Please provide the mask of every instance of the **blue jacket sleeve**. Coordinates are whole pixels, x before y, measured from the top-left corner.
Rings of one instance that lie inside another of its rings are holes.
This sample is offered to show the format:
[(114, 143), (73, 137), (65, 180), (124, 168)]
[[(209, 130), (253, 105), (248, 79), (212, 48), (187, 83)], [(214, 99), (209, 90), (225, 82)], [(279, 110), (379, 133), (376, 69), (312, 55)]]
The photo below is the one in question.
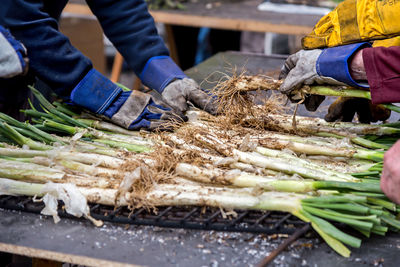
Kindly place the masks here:
[(138, 76), (141, 73), (148, 60), (153, 57), (158, 56), (169, 55), (168, 51), (158, 33), (153, 19), (147, 10), (147, 6), (143, 0), (85, 0), (99, 21), (106, 35), (122, 55), (129, 65)]
[[(31, 72), (46, 83), (60, 96), (66, 99), (70, 98), (71, 91), (77, 88), (88, 88), (88, 80), (95, 83), (90, 85), (90, 90), (101, 90), (107, 84), (106, 93), (100, 99), (107, 99), (106, 103), (98, 103), (91, 108), (101, 111), (108, 107), (101, 105), (110, 103), (110, 98), (115, 97), (115, 89), (111, 82), (105, 82), (106, 78), (99, 76), (97, 72), (93, 72), (93, 68), (90, 60), (72, 46), (66, 37), (58, 31), (57, 18), (67, 0), (40, 1), (36, 0), (3, 0), (0, 10), (0, 23), (11, 30), (17, 39), (21, 40), (26, 45), (31, 65)], [(147, 11), (147, 7), (143, 0), (87, 0), (88, 4), (99, 20), (105, 33), (121, 53), (136, 73), (143, 78), (143, 83), (154, 89), (160, 91), (173, 79), (185, 77), (183, 73), (172, 61), (168, 55), (168, 51), (157, 32), (153, 19)], [(143, 73), (146, 65), (148, 66)]]
[(359, 43), (328, 48), (324, 49), (320, 55), (316, 63), (316, 67), (317, 73), (321, 76), (329, 77), (333, 78), (338, 81), (342, 82), (348, 85), (355, 87), (368, 88), (368, 84), (359, 83), (353, 79), (350, 73), (350, 62), (353, 56), (357, 51), (366, 47), (370, 47), (372, 45), (367, 42), (362, 42), (364, 43)]
[(142, 0), (125, 0), (121, 1), (111, 0), (86, 0), (87, 3), (100, 22), (106, 35), (123, 56), (129, 65), (145, 85), (161, 93), (168, 84), (175, 79), (181, 79), (186, 77), (182, 71), (171, 59), (162, 39), (158, 34), (154, 21), (148, 11), (146, 3)]
[(71, 91), (83, 78), (92, 68), (91, 61), (71, 45), (67, 37), (66, 37), (58, 31), (57, 21), (47, 13), (43, 3), (44, 1), (20, 0), (2, 0), (0, 11), (0, 24), (9, 29), (17, 39), (23, 42), (27, 49), (30, 62), (30, 72), (46, 83), (61, 97), (68, 99)]

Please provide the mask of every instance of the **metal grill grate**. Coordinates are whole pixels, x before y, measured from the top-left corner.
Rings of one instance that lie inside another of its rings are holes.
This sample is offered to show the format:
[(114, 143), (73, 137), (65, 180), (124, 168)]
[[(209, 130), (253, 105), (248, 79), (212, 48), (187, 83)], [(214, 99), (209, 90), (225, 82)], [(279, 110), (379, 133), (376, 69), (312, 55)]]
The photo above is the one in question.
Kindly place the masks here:
[[(157, 213), (142, 208), (132, 212), (125, 207), (121, 207), (114, 209), (113, 207), (95, 204), (90, 206), (91, 210), (91, 215), (95, 218), (110, 222), (122, 224), (149, 225), (163, 227), (224, 231), (247, 232), (271, 234), (291, 234), (305, 225), (305, 223), (290, 214), (281, 212), (272, 212), (246, 211), (236, 210), (237, 216), (224, 216), (221, 210), (216, 208), (196, 207), (159, 207)], [(31, 197), (0, 196), (0, 208), (36, 213), (40, 213), (44, 206), (42, 202), (33, 202)], [(58, 213), (62, 217), (73, 217), (66, 213), (60, 208)], [(63, 203), (58, 203), (61, 207)]]

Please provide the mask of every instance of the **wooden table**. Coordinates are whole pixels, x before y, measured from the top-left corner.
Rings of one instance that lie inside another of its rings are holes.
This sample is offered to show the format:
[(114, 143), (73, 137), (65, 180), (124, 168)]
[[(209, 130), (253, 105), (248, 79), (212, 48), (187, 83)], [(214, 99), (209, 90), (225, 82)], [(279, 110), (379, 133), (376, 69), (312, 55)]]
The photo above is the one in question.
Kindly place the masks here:
[[(318, 15), (290, 14), (261, 11), (257, 10), (257, 6), (262, 2), (259, 0), (245, 0), (201, 1), (201, 0), (196, 3), (185, 3), (186, 10), (150, 10), (150, 12), (156, 22), (164, 23), (168, 25), (176, 25), (198, 27), (208, 27), (217, 29), (221, 29), (243, 31), (270, 32), (285, 34), (305, 34), (309, 33), (320, 18)], [(68, 4), (64, 10), (64, 12), (82, 15), (93, 15), (88, 6), (79, 4)]]
[[(216, 29), (222, 29), (240, 31), (268, 32), (284, 34), (308, 34), (321, 16), (315, 15), (289, 14), (260, 11), (256, 7), (262, 2), (259, 0), (244, 0), (218, 1), (214, 0), (210, 1), (200, 1), (196, 3), (186, 3), (186, 10), (151, 10), (150, 12), (156, 22), (164, 23), (166, 28), (171, 57), (178, 63), (178, 59), (175, 44), (170, 25), (174, 25), (198, 27), (208, 27)], [(63, 12), (79, 15), (93, 15), (88, 6), (79, 4), (68, 4)], [(111, 76), (111, 80), (115, 82), (119, 80), (122, 67), (123, 59), (118, 52), (115, 58)]]

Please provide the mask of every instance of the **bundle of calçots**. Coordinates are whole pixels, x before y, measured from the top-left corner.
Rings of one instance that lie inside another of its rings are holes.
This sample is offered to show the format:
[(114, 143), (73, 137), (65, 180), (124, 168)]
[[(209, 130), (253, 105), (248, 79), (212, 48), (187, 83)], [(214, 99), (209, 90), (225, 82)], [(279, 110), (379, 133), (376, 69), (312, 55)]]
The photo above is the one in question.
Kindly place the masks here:
[[(348, 229), (352, 228), (368, 238), (372, 234), (384, 235), (390, 230), (400, 230), (400, 223), (396, 218), (399, 207), (386, 198), (380, 189), (379, 182), (384, 152), (396, 141), (400, 131), (395, 124), (387, 126), (368, 125), (348, 123), (327, 123), (317, 118), (296, 117), (296, 128), (293, 130), (293, 119), (290, 115), (261, 112), (247, 112), (236, 122), (232, 122), (227, 114), (215, 117), (200, 111), (193, 110), (188, 112), (189, 122), (177, 126), (174, 132), (162, 133), (134, 132), (123, 129), (66, 104), (57, 102), (50, 104), (36, 89), (31, 89), (40, 102), (44, 113), (33, 108), (22, 111), (31, 118), (31, 122), (19, 122), (4, 114), (0, 114), (0, 194), (42, 196), (46, 204), (46, 214), (56, 215), (50, 204), (59, 199), (67, 202), (71, 214), (91, 218), (85, 201), (73, 204), (75, 198), (107, 205), (126, 205), (133, 209), (142, 206), (150, 208), (166, 205), (204, 205), (230, 209), (272, 210), (289, 212), (301, 219), (311, 223), (313, 227), (330, 246), (341, 255), (349, 257), (350, 251), (344, 246), (359, 247), (362, 239), (348, 233)], [(349, 226), (343, 230), (338, 228), (336, 222)], [(265, 110), (259, 105), (253, 105), (254, 110)], [(67, 196), (75, 195), (73, 200)]]

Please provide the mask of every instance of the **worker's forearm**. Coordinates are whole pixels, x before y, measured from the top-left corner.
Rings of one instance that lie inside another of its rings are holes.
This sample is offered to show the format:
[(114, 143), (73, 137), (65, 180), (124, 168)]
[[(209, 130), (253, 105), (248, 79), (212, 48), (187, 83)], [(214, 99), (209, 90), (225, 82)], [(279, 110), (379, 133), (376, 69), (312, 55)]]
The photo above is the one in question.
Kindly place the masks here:
[(69, 98), (71, 91), (88, 72), (92, 69), (92, 65), (89, 59), (71, 45), (68, 39), (58, 31), (57, 21), (44, 11), (43, 1), (9, 0), (2, 0), (2, 6), (0, 9), (0, 24), (10, 29), (16, 38), (26, 45), (30, 62), (30, 71), (36, 76), (50, 86), (59, 95), (65, 98)]
[(158, 33), (153, 19), (149, 13), (146, 5), (143, 0), (125, 0), (121, 1), (109, 0), (87, 0), (87, 2), (93, 12), (97, 17), (106, 35), (123, 56), (124, 58), (137, 75), (140, 75), (149, 59), (158, 56), (169, 56), (168, 51)]
[(176, 79), (181, 79), (186, 77), (182, 70), (173, 62), (163, 41), (157, 32), (154, 21), (148, 11), (144, 0), (126, 0), (122, 1), (108, 0), (87, 0), (88, 5), (99, 20), (106, 35), (123, 56), (124, 58), (140, 79), (144, 85), (161, 93), (168, 84)]
[(366, 81), (367, 79), (365, 68), (362, 55), (363, 51), (364, 50), (358, 50), (353, 56), (351, 60), (350, 66), (350, 73), (353, 79), (355, 80), (362, 81)]

